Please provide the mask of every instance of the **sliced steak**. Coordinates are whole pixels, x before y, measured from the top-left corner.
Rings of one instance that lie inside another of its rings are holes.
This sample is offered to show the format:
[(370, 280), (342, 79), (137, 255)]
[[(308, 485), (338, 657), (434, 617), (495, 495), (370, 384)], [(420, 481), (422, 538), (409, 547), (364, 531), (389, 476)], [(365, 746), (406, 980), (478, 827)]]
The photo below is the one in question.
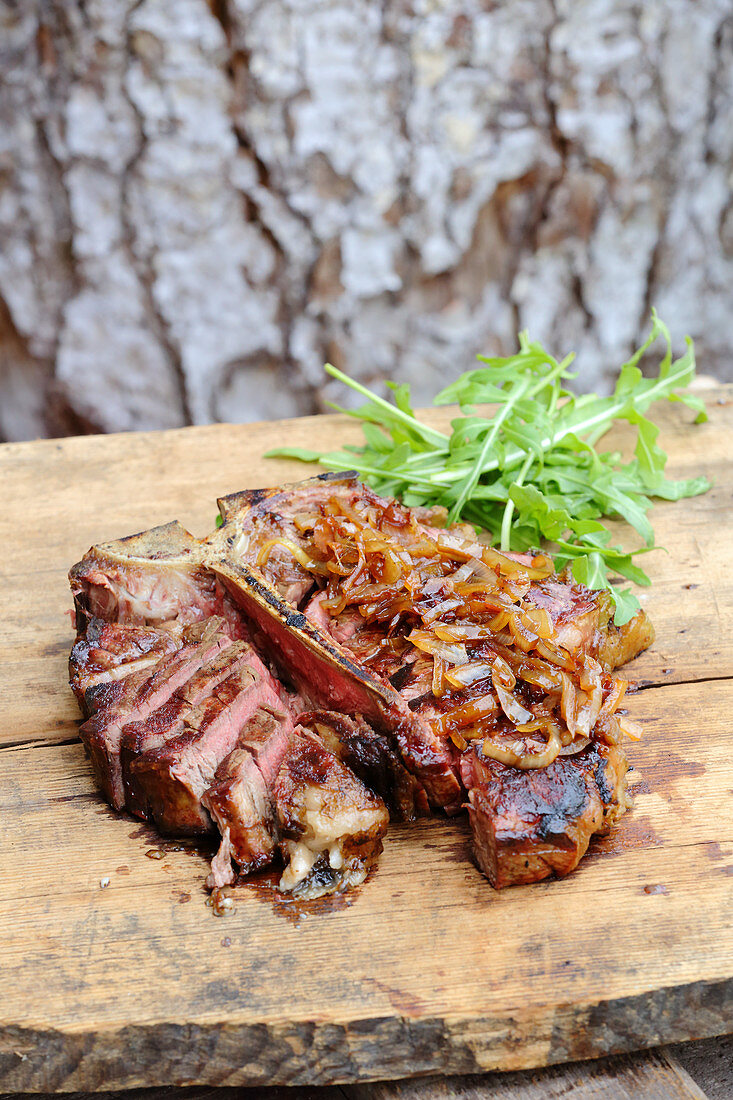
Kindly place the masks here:
[(235, 878), (232, 860), (239, 865), (240, 873), (247, 873), (270, 863), (277, 853), (277, 831), (271, 790), (292, 739), (293, 721), (288, 713), (267, 708), (259, 708), (244, 725), (238, 740), (238, 746), (218, 767), (212, 784), (202, 797), (202, 802), (215, 821), (222, 835), (222, 841), (207, 882), (212, 889), (233, 882)]
[(253, 664), (253, 652), (248, 643), (239, 641), (216, 653), (211, 660), (202, 665), (164, 704), (144, 719), (130, 723), (123, 728), (120, 749), (120, 757), (127, 809), (139, 817), (147, 819), (147, 808), (131, 776), (132, 761), (145, 752), (157, 749), (183, 732), (186, 720), (195, 707), (211, 694), (220, 683), (241, 668)]
[(97, 710), (105, 695), (99, 689), (102, 685), (116, 682), (144, 668), (150, 668), (164, 656), (182, 647), (182, 631), (176, 623), (167, 628), (122, 625), (91, 617), (85, 634), (78, 637), (71, 651), (69, 662), (70, 684), (85, 717)]
[(629, 764), (621, 747), (592, 743), (580, 754), (559, 757), (547, 767), (523, 770), (507, 766), (482, 756), (480, 746), (476, 743), (462, 758), (462, 774), (469, 793), (469, 809), (474, 851), (478, 865), (497, 889), (504, 886), (538, 881), (552, 874), (562, 877), (574, 869), (586, 851), (592, 834), (607, 831), (626, 808), (626, 774)]
[(349, 769), (312, 734), (299, 726), (295, 732), (292, 745), (283, 763), (274, 786), (274, 794), (283, 855), (287, 865), (280, 881), (280, 889), (304, 898), (312, 898), (360, 884), (366, 877), (382, 849), (382, 840), (388, 824), (388, 812), (383, 802), (357, 779)]
[(292, 713), (280, 707), (276, 709), (269, 706), (261, 706), (245, 724), (240, 735), (238, 744), (251, 753), (263, 777), (268, 789), (272, 788), (284, 758), (291, 744), (294, 722)]
[(411, 821), (430, 812), (427, 797), (419, 781), (408, 771), (391, 745), (387, 736), (376, 732), (359, 716), (352, 717), (333, 711), (312, 711), (298, 715), (299, 723), (317, 734), (326, 748), (339, 758), (374, 793), (380, 796), (386, 804), (393, 819)]
[(275, 857), (277, 850), (277, 835), (271, 800), (263, 778), (251, 754), (246, 749), (235, 749), (218, 768), (212, 786), (203, 794), (202, 803), (211, 815), (222, 835), (221, 844), (213, 860), (206, 884), (211, 889), (233, 883), (237, 877), (233, 863), (239, 864), (241, 873), (246, 874), (268, 865)]
[(211, 832), (211, 820), (200, 800), (212, 783), (218, 766), (236, 747), (243, 725), (260, 706), (281, 707), (280, 698), (269, 677), (263, 679), (258, 669), (248, 664), (218, 685), (211, 695), (185, 716), (183, 732), (160, 747), (144, 753), (133, 760), (129, 767), (130, 785), (148, 817), (165, 833), (197, 834)]
[(120, 758), (122, 728), (130, 722), (143, 720), (160, 707), (208, 661), (219, 652), (232, 644), (230, 638), (221, 632), (221, 620), (215, 619), (210, 622), (204, 638), (198, 645), (186, 645), (177, 652), (161, 659), (152, 670), (147, 668), (111, 685), (107, 685), (108, 689), (106, 704), (94, 713), (80, 728), (80, 736), (89, 754), (97, 781), (111, 805), (118, 810), (124, 805), (124, 790)]

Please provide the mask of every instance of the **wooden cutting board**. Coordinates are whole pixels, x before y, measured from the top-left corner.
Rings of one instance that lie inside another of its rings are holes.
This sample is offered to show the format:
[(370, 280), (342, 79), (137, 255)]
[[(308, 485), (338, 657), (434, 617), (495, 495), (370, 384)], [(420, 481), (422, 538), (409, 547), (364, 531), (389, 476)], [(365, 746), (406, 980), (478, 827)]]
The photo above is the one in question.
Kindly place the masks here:
[[(733, 588), (729, 558), (733, 537), (731, 505), (732, 390), (709, 389), (710, 423), (694, 427), (680, 405), (658, 411), (672, 476), (709, 475), (716, 487), (706, 497), (656, 507), (652, 521), (666, 550), (645, 559), (655, 585), (642, 596), (657, 628), (657, 644), (631, 667), (643, 687), (628, 703), (646, 734), (630, 751), (637, 791), (635, 807), (568, 879), (494, 892), (471, 863), (467, 821), (439, 819), (391, 827), (378, 870), (355, 895), (297, 910), (252, 885), (236, 888), (234, 913), (218, 919), (204, 903), (205, 857), (200, 851), (158, 844), (152, 831), (108, 809), (95, 790), (77, 735), (78, 710), (67, 685), (66, 659), (72, 639), (66, 571), (88, 546), (177, 518), (198, 536), (212, 529), (216, 495), (308, 475), (311, 468), (261, 458), (276, 443), (325, 446), (359, 438), (353, 421), (339, 417), (6, 445), (1, 448), (2, 492), (0, 800), (0, 1087), (5, 1091), (93, 1090), (164, 1084), (314, 1083), (529, 1067), (731, 1031), (733, 955), (733, 826), (731, 820), (733, 693)], [(430, 414), (438, 426), (450, 413)]]

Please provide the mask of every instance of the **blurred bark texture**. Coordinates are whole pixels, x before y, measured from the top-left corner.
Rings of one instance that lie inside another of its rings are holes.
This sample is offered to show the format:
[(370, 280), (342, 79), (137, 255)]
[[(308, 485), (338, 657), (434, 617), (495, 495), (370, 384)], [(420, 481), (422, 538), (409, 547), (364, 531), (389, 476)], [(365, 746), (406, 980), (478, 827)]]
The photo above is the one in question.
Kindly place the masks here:
[(0, 9), (0, 432), (4, 438), (266, 418), (316, 411), (338, 391), (324, 384), (322, 364), (328, 358), (369, 383), (388, 377), (413, 382), (417, 404), (470, 365), (476, 351), (510, 352), (522, 326), (560, 353), (576, 348), (583, 386), (603, 387), (645, 328), (651, 304), (669, 322), (679, 345), (685, 331), (696, 337), (700, 368), (730, 379), (733, 288), (733, 16), (730, 0), (513, 0), (381, 0), (8, 0)]

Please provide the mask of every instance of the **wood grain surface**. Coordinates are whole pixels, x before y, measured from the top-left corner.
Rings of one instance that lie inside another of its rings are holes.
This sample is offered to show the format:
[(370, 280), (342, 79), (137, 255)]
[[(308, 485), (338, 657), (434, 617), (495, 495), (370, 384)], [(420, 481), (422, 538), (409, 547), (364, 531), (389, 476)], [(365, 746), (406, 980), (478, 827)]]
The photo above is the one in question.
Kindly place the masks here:
[(2, 700), (0, 732), (0, 921), (0, 1086), (8, 1091), (90, 1090), (173, 1084), (325, 1084), (413, 1075), (515, 1070), (723, 1033), (731, 1029), (733, 830), (730, 816), (733, 600), (727, 554), (731, 539), (731, 391), (720, 387), (708, 392), (710, 423), (693, 428), (686, 410), (662, 410), (662, 436), (674, 477), (708, 473), (716, 487), (704, 498), (656, 507), (653, 519), (663, 551), (645, 559), (655, 585), (641, 595), (657, 627), (658, 643), (631, 666), (644, 688), (630, 698), (630, 711), (644, 724), (645, 738), (631, 748), (637, 803), (612, 837), (598, 842), (571, 878), (494, 893), (470, 861), (467, 823), (437, 819), (391, 828), (378, 870), (354, 896), (296, 911), (253, 886), (237, 887), (235, 914), (218, 920), (204, 904), (205, 851), (162, 844), (164, 859), (145, 856), (157, 843), (153, 832), (107, 808), (96, 793), (77, 735), (78, 713), (67, 684), (66, 659), (72, 638), (66, 570), (92, 544), (177, 518), (198, 536), (212, 528), (216, 495), (308, 475), (309, 468), (260, 457), (274, 443), (332, 445), (358, 437), (353, 423), (341, 417), (8, 445), (1, 448), (3, 565), (0, 573)]

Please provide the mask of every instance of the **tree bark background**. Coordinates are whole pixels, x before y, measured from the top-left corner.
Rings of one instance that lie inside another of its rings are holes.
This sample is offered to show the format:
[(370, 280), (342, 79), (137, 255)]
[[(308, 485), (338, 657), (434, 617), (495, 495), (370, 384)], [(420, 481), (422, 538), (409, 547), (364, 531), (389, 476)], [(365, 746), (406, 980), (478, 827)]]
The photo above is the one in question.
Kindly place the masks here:
[(669, 323), (678, 344), (688, 332), (695, 338), (700, 369), (731, 380), (733, 317), (733, 16), (729, 0), (517, 0), (506, 4), (475, 0), (72, 0), (20, 1), (0, 6), (0, 435), (5, 439), (295, 415), (315, 411), (341, 392), (324, 383), (322, 364), (328, 358), (368, 383), (409, 380), (418, 405), (468, 366), (477, 351), (508, 353), (523, 326), (558, 354), (577, 349), (582, 387), (603, 388), (645, 330), (652, 304)]

